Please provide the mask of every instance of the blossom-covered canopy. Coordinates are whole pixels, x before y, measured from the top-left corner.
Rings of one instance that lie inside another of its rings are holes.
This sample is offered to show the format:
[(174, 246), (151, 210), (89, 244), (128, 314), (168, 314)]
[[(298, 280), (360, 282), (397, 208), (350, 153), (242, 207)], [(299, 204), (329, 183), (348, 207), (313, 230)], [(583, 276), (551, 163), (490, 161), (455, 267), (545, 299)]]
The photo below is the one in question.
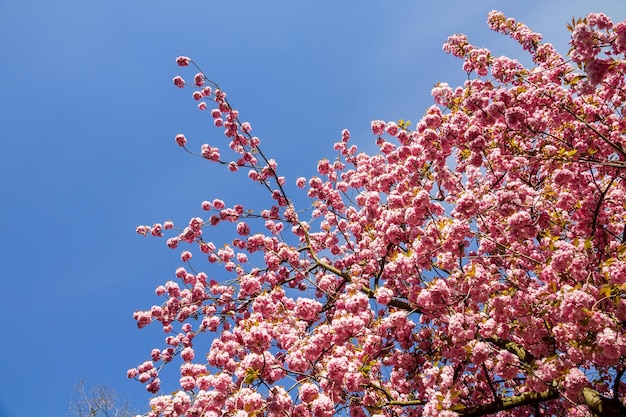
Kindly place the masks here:
[[(529, 28), (495, 11), (488, 16), (489, 28), (516, 39), (532, 57), (535, 66), (527, 68), (517, 61), (471, 45), (463, 34), (450, 37), (443, 50), (463, 60), (463, 68), (470, 76), (464, 86), (453, 88), (442, 82), (432, 90), (435, 103), (417, 123), (373, 121), (371, 125), (379, 150), (373, 156), (358, 151), (345, 130), (332, 158), (320, 161), (315, 176), (294, 180), (312, 199), (309, 207), (296, 207), (276, 162), (264, 155), (248, 121), (243, 123), (221, 89), (201, 72), (194, 76), (198, 109), (209, 112), (215, 126), (224, 131), (235, 159), (224, 159), (221, 144), (202, 145), (199, 155), (232, 171), (249, 170), (249, 178), (268, 190), (268, 209), (258, 212), (217, 199), (201, 204), (210, 215), (192, 218), (182, 229), (169, 222), (137, 228), (140, 234), (169, 235), (168, 247), (193, 244), (200, 249), (193, 259), (208, 258), (207, 273), (191, 268), (193, 245), (181, 252), (184, 264), (171, 280), (155, 290), (164, 303), (134, 314), (139, 327), (160, 321), (166, 333), (165, 347), (152, 350), (151, 359), (128, 372), (155, 393), (148, 416), (477, 416), (498, 413), (503, 416), (558, 415), (625, 415), (626, 300), (626, 121), (624, 117), (625, 86), (626, 21), (616, 24), (600, 13), (572, 22), (571, 52), (565, 58)], [(181, 360), (179, 390), (160, 396), (162, 365)], [(232, 241), (210, 242), (205, 231), (215, 226), (232, 231)], [(198, 337), (212, 340), (208, 353), (193, 348)], [(181, 133), (175, 142), (188, 151), (188, 139)], [(189, 58), (179, 57), (179, 66), (195, 65)], [(173, 84), (183, 88), (186, 82), (178, 75)]]

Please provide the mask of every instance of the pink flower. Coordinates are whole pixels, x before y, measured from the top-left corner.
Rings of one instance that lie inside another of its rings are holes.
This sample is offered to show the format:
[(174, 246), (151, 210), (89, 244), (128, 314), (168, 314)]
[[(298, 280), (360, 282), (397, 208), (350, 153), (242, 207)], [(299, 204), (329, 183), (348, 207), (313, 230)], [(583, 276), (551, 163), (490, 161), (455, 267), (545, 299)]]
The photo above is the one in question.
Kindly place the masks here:
[(297, 318), (307, 321), (315, 319), (317, 315), (321, 312), (323, 305), (316, 300), (305, 298), (298, 298), (296, 302), (296, 306), (294, 312)]
[(284, 388), (280, 387), (272, 387), (271, 393), (268, 404), (271, 415), (279, 416), (280, 415), (287, 415), (286, 411), (290, 408), (292, 404), (292, 400), (290, 396)]
[(326, 395), (322, 393), (314, 400), (313, 400), (311, 408), (313, 412), (313, 417), (331, 417), (334, 413), (334, 404), (332, 400)]
[(597, 349), (596, 354), (598, 358), (598, 362), (603, 365), (613, 366), (619, 360), (621, 349), (624, 344), (623, 339), (613, 330), (609, 328), (604, 328), (596, 337), (596, 341)]
[(180, 88), (183, 88), (185, 84), (185, 82), (182, 77), (178, 76), (173, 77), (173, 81), (174, 85)]
[(194, 82), (196, 86), (201, 87), (203, 86), (205, 78), (203, 73), (197, 73), (194, 77)]
[(159, 391), (160, 389), (160, 380), (159, 378), (155, 378), (153, 381), (146, 386), (146, 390), (151, 393), (155, 393)]
[(154, 368), (154, 365), (152, 361), (145, 361), (138, 367), (138, 371), (141, 373), (146, 372)]
[(589, 384), (589, 381), (585, 374), (578, 368), (572, 368), (566, 376), (563, 384), (566, 389), (566, 393), (569, 398), (577, 398), (583, 388)]
[(175, 138), (176, 142), (180, 147), (184, 147), (187, 142), (186, 137), (182, 134), (177, 134)]
[(319, 393), (318, 387), (311, 383), (306, 382), (301, 385), (298, 390), (298, 394), (301, 400), (306, 403), (310, 403), (318, 397)]
[(615, 25), (614, 29), (617, 35), (614, 42), (614, 46), (616, 53), (622, 54), (626, 54), (626, 21), (623, 21)]
[(213, 207), (218, 210), (220, 210), (224, 208), (225, 206), (224, 202), (222, 200), (218, 199), (214, 199), (213, 203)]
[(594, 26), (601, 30), (606, 30), (610, 29), (613, 25), (612, 20), (603, 13), (591, 13), (586, 16), (587, 21), (590, 26)]
[(497, 363), (494, 369), (495, 372), (504, 379), (506, 380), (514, 378), (519, 372), (520, 366), (518, 357), (511, 353), (505, 350), (501, 350), (496, 356)]
[(167, 291), (171, 298), (172, 297), (176, 297), (180, 296), (180, 289), (177, 283), (173, 281), (168, 281), (165, 286)]
[(190, 58), (189, 58), (185, 56), (180, 56), (176, 59), (176, 63), (180, 66), (188, 66), (190, 62)]
[(373, 134), (380, 136), (381, 135), (385, 132), (386, 125), (385, 122), (384, 122), (380, 120), (376, 120), (371, 122), (371, 127)]
[(586, 70), (589, 82), (594, 86), (602, 82), (610, 67), (611, 61), (606, 59), (593, 59), (585, 65), (585, 70)]
[(158, 362), (161, 358), (161, 351), (158, 349), (152, 349), (151, 353), (151, 357), (153, 362)]
[(462, 58), (474, 48), (469, 43), (466, 35), (461, 34), (457, 35), (459, 34), (448, 37), (447, 42), (443, 46), (443, 50), (447, 53), (451, 54), (458, 58)]
[(206, 110), (207, 106), (205, 102), (202, 102), (198, 104), (198, 109), (202, 111), (205, 110)]
[(151, 235), (156, 237), (160, 237), (163, 236), (162, 231), (162, 225), (157, 223), (158, 224), (154, 224), (151, 230)]
[(193, 348), (189, 347), (187, 347), (182, 350), (181, 355), (182, 359), (186, 362), (189, 362), (193, 360), (195, 355)]
[(187, 251), (185, 251), (181, 253), (181, 260), (182, 262), (186, 262), (190, 260), (192, 257), (192, 256), (191, 252)]
[(252, 295), (258, 292), (261, 288), (261, 284), (258, 278), (254, 276), (248, 274), (241, 277), (240, 282), (240, 292), (242, 296)]
[(396, 136), (399, 132), (400, 130), (398, 126), (395, 122), (390, 122), (387, 126), (387, 134), (391, 135), (392, 136)]
[(180, 378), (180, 385), (183, 390), (188, 391), (193, 390), (195, 387), (195, 379), (191, 376), (184, 376)]
[(394, 293), (391, 289), (384, 287), (380, 287), (376, 290), (375, 295), (375, 297), (377, 302), (382, 305), (387, 305), (392, 299), (394, 295)]
[(245, 236), (250, 234), (250, 228), (248, 224), (244, 222), (239, 222), (237, 225), (237, 233), (242, 236)]
[(506, 110), (505, 115), (506, 121), (509, 126), (513, 129), (519, 129), (523, 126), (526, 121), (528, 117), (527, 112), (523, 109), (519, 107), (513, 107)]
[(195, 217), (189, 220), (189, 227), (191, 231), (198, 231), (203, 227), (204, 223), (203, 219), (199, 217)]
[(332, 380), (340, 382), (343, 381), (344, 376), (348, 370), (348, 358), (344, 356), (338, 357), (333, 358), (328, 362), (327, 367), (328, 373), (328, 377)]

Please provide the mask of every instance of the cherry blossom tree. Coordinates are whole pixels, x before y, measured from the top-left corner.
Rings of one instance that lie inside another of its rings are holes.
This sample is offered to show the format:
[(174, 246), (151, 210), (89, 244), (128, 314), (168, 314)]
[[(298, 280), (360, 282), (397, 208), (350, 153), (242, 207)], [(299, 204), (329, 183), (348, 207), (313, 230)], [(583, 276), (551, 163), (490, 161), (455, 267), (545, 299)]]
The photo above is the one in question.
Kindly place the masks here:
[[(167, 246), (182, 249), (182, 263), (172, 280), (155, 288), (163, 302), (135, 315), (139, 328), (158, 321), (166, 332), (165, 345), (152, 350), (150, 359), (127, 372), (154, 393), (147, 416), (485, 416), (607, 416), (626, 415), (624, 373), (626, 362), (626, 122), (624, 118), (626, 53), (626, 21), (616, 24), (601, 13), (571, 22), (571, 50), (566, 58), (526, 26), (495, 11), (487, 16), (490, 29), (515, 39), (532, 58), (532, 67), (472, 45), (464, 35), (450, 36), (443, 49), (461, 60), (469, 80), (455, 89), (442, 82), (431, 91), (435, 103), (413, 127), (407, 122), (372, 121), (371, 128), (379, 151), (372, 155), (358, 151), (346, 129), (334, 147), (334, 157), (319, 161), (315, 176), (283, 178), (277, 163), (262, 151), (260, 141), (220, 89), (187, 56), (176, 59), (180, 67), (196, 67), (193, 97), (226, 137), (201, 146), (197, 155), (233, 172), (245, 170), (250, 181), (267, 190), (267, 209), (255, 212), (244, 203), (228, 206), (218, 198), (201, 203), (207, 213), (178, 228), (170, 221), (136, 229), (142, 235), (167, 236)], [(160, 395), (160, 371), (171, 362), (181, 362), (177, 392)], [(232, 236), (227, 242), (209, 242), (207, 230), (218, 227)], [(294, 182), (311, 202), (296, 208)], [(175, 143), (192, 154), (188, 138), (179, 133)], [(192, 267), (192, 258), (208, 260), (201, 273)], [(195, 348), (202, 337), (211, 345), (208, 351)], [(186, 82), (178, 75), (173, 83), (182, 89)]]

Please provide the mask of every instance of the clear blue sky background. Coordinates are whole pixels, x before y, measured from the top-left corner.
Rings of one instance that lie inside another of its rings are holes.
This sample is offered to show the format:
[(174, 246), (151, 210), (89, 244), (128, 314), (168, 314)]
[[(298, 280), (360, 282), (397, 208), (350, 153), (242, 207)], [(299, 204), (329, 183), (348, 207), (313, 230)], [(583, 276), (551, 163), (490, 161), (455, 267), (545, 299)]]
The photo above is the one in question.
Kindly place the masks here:
[(0, 234), (0, 273), (2, 297), (0, 304), (0, 417), (66, 416), (73, 386), (83, 377), (89, 385), (106, 384), (131, 397), (136, 408), (145, 410), (147, 395), (141, 384), (125, 379), (126, 370), (148, 358), (151, 347), (162, 346), (163, 335), (159, 328), (138, 330), (131, 314), (159, 302), (152, 290), (173, 277), (180, 253), (166, 248), (165, 241), (137, 236), (134, 227), (171, 219), (180, 224), (201, 213), (200, 201), (222, 196), (228, 204), (258, 198), (242, 177), (227, 175), (217, 166), (185, 154), (173, 143), (175, 133), (186, 132), (192, 147), (223, 140), (223, 134), (210, 125), (209, 116), (196, 110), (190, 89), (180, 91), (170, 81), (178, 72), (173, 59), (186, 54), (201, 64), (208, 76), (222, 85), (233, 104), (262, 140), (265, 153), (276, 159), (291, 185), (297, 176), (312, 176), (318, 159), (334, 156), (332, 145), (348, 127), (362, 149), (373, 149), (369, 120), (417, 119), (431, 103), (430, 90), (437, 81), (459, 84), (466, 78), (458, 61), (442, 53), (441, 44), (453, 33), (466, 32), (470, 40), (499, 54), (523, 55), (512, 40), (490, 32), (485, 24), (488, 11), (496, 8), (536, 29), (563, 52), (568, 49), (565, 22), (591, 11), (604, 11), (617, 21), (626, 18), (625, 1), (315, 1), (242, 1), (0, 0)]

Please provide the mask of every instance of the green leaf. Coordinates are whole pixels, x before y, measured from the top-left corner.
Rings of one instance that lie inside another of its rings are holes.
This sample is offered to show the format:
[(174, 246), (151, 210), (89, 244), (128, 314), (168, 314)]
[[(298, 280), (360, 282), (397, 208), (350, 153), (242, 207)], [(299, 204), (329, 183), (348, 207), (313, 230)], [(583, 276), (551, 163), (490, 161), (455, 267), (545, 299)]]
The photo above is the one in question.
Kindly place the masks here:
[(249, 368), (246, 371), (246, 375), (244, 379), (244, 384), (250, 385), (251, 384), (257, 379), (259, 375), (259, 371), (255, 369)]

